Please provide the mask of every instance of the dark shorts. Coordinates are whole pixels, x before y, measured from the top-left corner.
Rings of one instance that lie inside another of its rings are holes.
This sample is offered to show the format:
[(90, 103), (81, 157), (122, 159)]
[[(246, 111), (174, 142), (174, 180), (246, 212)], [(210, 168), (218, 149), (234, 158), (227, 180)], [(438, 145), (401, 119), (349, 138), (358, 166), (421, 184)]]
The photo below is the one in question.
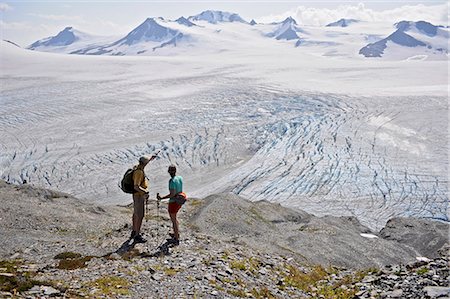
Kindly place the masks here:
[(181, 206), (180, 204), (176, 203), (172, 202), (174, 203), (169, 203), (168, 206), (168, 210), (169, 214), (175, 214), (180, 210)]
[(141, 195), (137, 193), (135, 193), (133, 194), (133, 198), (134, 214), (140, 219), (142, 219), (144, 216), (144, 208), (146, 197), (146, 195)]

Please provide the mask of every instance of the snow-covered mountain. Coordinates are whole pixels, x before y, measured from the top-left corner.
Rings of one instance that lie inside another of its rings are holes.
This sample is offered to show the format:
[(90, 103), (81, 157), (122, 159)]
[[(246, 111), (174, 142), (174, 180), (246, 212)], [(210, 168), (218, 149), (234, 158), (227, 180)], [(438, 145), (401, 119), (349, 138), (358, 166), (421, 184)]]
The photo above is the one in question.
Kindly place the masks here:
[(54, 36), (39, 40), (32, 44), (29, 49), (40, 51), (74, 54), (95, 55), (200, 55), (207, 53), (218, 53), (224, 51), (239, 51), (243, 49), (272, 46), (281, 48), (286, 47), (297, 47), (299, 51), (307, 52), (316, 56), (337, 56), (350, 58), (373, 57), (382, 57), (386, 59), (402, 60), (412, 57), (416, 59), (445, 59), (448, 52), (448, 40), (449, 32), (447, 28), (438, 27), (424, 21), (416, 22), (403, 21), (396, 24), (396, 31), (392, 34), (392, 24), (361, 22), (351, 19), (342, 19), (327, 26), (299, 26), (291, 16), (280, 22), (266, 24), (253, 22), (247, 23), (235, 13), (209, 10), (188, 18), (182, 17), (175, 20), (167, 20), (156, 17), (147, 19), (124, 36), (108, 37), (100, 37), (81, 32), (71, 27), (66, 28)]
[(162, 26), (156, 22), (154, 18), (147, 18), (144, 22), (133, 30), (123, 38), (112, 44), (111, 46), (129, 45), (133, 45), (140, 42), (148, 42), (150, 41), (155, 42), (159, 42), (171, 39), (178, 34), (178, 31)]
[(343, 18), (339, 20), (338, 21), (327, 24), (326, 27), (346, 27), (353, 23), (356, 23), (360, 21), (353, 19), (345, 19)]
[(111, 42), (118, 37), (107, 37), (92, 35), (78, 30), (72, 27), (67, 27), (54, 36), (45, 38), (37, 41), (27, 47), (27, 49), (46, 52), (67, 53), (71, 53), (81, 48), (94, 48)]
[(291, 17), (288, 17), (283, 21), (277, 24), (277, 26), (274, 31), (268, 34), (269, 35), (266, 36), (273, 37), (278, 40), (289, 40), (300, 39), (296, 32), (300, 32), (300, 30), (297, 26), (297, 22)]
[(358, 53), (367, 57), (383, 57), (388, 54), (397, 58), (404, 58), (413, 57), (419, 55), (425, 59), (429, 55), (445, 57), (448, 53), (448, 47), (449, 31), (443, 28), (424, 21), (415, 22), (407, 21), (402, 21), (395, 24), (397, 30), (385, 38), (377, 42), (371, 43), (364, 47)]
[[(151, 52), (157, 49), (172, 45), (177, 47), (177, 43), (188, 37), (178, 30), (162, 25), (157, 22), (166, 22), (161, 18), (147, 18), (144, 22), (134, 29), (124, 37), (110, 44), (97, 47), (88, 47), (72, 52), (72, 54), (77, 54), (100, 55), (104, 54), (113, 55), (136, 55), (143, 54), (149, 51)], [(184, 21), (179, 19), (175, 22), (182, 21)]]
[(45, 38), (41, 40), (39, 40), (29, 46), (30, 47), (28, 48), (33, 50), (40, 47), (50, 47), (67, 46), (74, 43), (75, 42), (82, 38), (81, 36), (85, 36), (86, 35), (72, 28), (74, 27), (66, 27), (65, 29), (60, 32), (55, 36)]
[(68, 49), (71, 49), (74, 45), (92, 42), (96, 41), (95, 40), (95, 36), (82, 32), (71, 27), (66, 27), (56, 35), (39, 40), (28, 46), (28, 49), (33, 50), (52, 52), (64, 52)]
[(206, 10), (197, 15), (191, 16), (188, 19), (191, 21), (205, 21), (214, 24), (222, 22), (238, 22), (247, 23), (246, 21), (237, 14), (235, 13), (226, 12), (222, 11)]
[(196, 26), (196, 25), (184, 17), (183, 16), (179, 18), (174, 22), (180, 23), (178, 24), (184, 25), (188, 27)]

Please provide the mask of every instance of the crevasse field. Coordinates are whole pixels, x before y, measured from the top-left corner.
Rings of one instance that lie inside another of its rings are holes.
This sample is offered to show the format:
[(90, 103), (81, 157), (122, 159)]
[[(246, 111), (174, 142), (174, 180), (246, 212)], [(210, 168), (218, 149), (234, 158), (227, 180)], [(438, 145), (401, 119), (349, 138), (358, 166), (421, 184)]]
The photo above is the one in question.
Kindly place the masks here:
[[(343, 42), (329, 45), (318, 44), (297, 48), (288, 42), (262, 38), (253, 29), (244, 30), (241, 24), (210, 25), (209, 42), (195, 47), (169, 48), (164, 52), (148, 56), (89, 56), (48, 53), (25, 50), (1, 41), (0, 162), (0, 178), (15, 183), (28, 182), (35, 185), (64, 191), (91, 202), (126, 205), (132, 197), (119, 190), (118, 184), (125, 170), (134, 164), (140, 156), (161, 150), (159, 159), (146, 166), (152, 194), (167, 192), (167, 165), (175, 163), (185, 181), (185, 190), (191, 198), (224, 191), (232, 192), (252, 200), (266, 200), (320, 215), (352, 215), (373, 229), (379, 229), (393, 216), (412, 216), (448, 220), (448, 60), (392, 59), (366, 58), (356, 53), (361, 46), (358, 34), (339, 34), (340, 28), (330, 30)], [(378, 34), (388, 34), (391, 28), (375, 26), (371, 30)], [(325, 33), (317, 30), (316, 37)]]

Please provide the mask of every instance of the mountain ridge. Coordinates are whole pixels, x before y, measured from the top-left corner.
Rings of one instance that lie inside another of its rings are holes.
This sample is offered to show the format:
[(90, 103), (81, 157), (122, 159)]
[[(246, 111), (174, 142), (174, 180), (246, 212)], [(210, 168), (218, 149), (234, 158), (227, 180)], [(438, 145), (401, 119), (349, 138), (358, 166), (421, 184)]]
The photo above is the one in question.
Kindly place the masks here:
[[(259, 24), (254, 21), (248, 23), (236, 14), (227, 12), (207, 10), (199, 14), (186, 18), (182, 16), (172, 21), (157, 17), (148, 18), (121, 38), (104, 40), (78, 31), (71, 27), (67, 27), (56, 35), (36, 41), (28, 48), (32, 50), (84, 55), (173, 55), (179, 53), (194, 53), (193, 49), (204, 51), (221, 53), (223, 44), (229, 51), (235, 48), (230, 43), (235, 36), (245, 32), (248, 38), (241, 38), (232, 42), (238, 45), (257, 38), (254, 34), (258, 33), (263, 45), (263, 37), (272, 38), (277, 41), (296, 41), (290, 45), (302, 51), (308, 47), (324, 51), (323, 56), (338, 55), (345, 56), (384, 57), (385, 48), (394, 49), (386, 51), (399, 54), (397, 59), (401, 60), (420, 55), (425, 59), (443, 59), (448, 50), (447, 44), (450, 35), (447, 28), (422, 21), (415, 22), (403, 21), (394, 24), (397, 30), (383, 39), (376, 40), (384, 35), (368, 35), (366, 40), (375, 41), (364, 46), (363, 40), (355, 52), (347, 50), (340, 52), (334, 48), (344, 48), (348, 40), (339, 40), (350, 34), (354, 36), (351, 42), (361, 39), (356, 32), (368, 24), (359, 25), (359, 21), (352, 19), (342, 19), (322, 27), (310, 27), (308, 31), (300, 28), (294, 18), (288, 17), (281, 21), (268, 24)], [(345, 27), (350, 25), (354, 33), (346, 28), (345, 32), (334, 32), (324, 28)], [(195, 25), (196, 21), (206, 22), (201, 26)], [(387, 47), (391, 44), (400, 46), (396, 48)], [(317, 36), (318, 28), (324, 31)], [(316, 36), (312, 35), (310, 31), (315, 32)], [(290, 43), (284, 43), (285, 48)], [(257, 47), (259, 43), (252, 43)]]
[[(436, 47), (430, 43), (422, 40), (420, 33), (429, 37), (435, 37), (438, 33), (438, 28), (440, 27), (424, 21), (413, 22), (409, 21), (402, 21), (395, 24), (397, 30), (385, 38), (374, 43), (371, 43), (360, 49), (359, 54), (360, 54), (366, 57), (382, 57), (385, 53), (385, 51), (388, 47), (388, 43), (391, 42), (399, 46), (412, 48), (419, 47), (427, 48), (431, 50), (434, 50), (439, 52), (448, 53), (448, 49)], [(420, 32), (419, 36), (410, 34), (415, 30)]]
[(188, 17), (189, 22), (190, 21), (206, 21), (209, 23), (216, 24), (222, 22), (235, 22), (248, 23), (237, 14), (223, 11), (211, 10), (206, 10), (196, 15)]

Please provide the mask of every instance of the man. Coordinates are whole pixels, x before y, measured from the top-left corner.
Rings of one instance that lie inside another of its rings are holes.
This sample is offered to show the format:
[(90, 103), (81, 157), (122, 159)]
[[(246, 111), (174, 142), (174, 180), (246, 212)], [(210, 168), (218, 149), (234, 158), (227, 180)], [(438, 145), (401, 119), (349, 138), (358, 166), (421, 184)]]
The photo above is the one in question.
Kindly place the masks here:
[(171, 177), (169, 181), (169, 194), (161, 197), (158, 192), (157, 197), (158, 200), (169, 198), (168, 210), (170, 218), (172, 222), (173, 228), (173, 238), (169, 241), (175, 245), (179, 245), (179, 224), (177, 218), (177, 213), (181, 207), (181, 204), (177, 203), (175, 199), (176, 195), (183, 192), (183, 180), (181, 176), (176, 176), (176, 166), (172, 165), (168, 167), (168, 172)]
[(145, 156), (140, 157), (138, 165), (134, 167), (133, 178), (134, 189), (133, 198), (133, 204), (134, 210), (132, 220), (133, 228), (131, 235), (131, 239), (134, 239), (134, 243), (145, 243), (147, 240), (143, 238), (140, 232), (145, 209), (144, 210), (145, 202), (149, 198), (148, 182), (144, 170), (145, 166), (151, 161), (157, 157), (155, 155), (150, 158)]

